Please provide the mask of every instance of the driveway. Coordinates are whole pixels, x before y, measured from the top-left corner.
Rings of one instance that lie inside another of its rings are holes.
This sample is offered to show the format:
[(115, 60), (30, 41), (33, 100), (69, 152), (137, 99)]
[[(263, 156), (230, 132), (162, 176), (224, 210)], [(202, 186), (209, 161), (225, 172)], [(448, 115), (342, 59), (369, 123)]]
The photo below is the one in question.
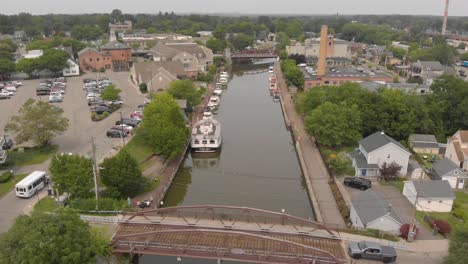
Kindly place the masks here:
[[(411, 223), (413, 215), (413, 207), (409, 201), (400, 193), (398, 189), (392, 186), (388, 186), (380, 185), (378, 182), (374, 181), (372, 185), (372, 189), (386, 199), (388, 203), (392, 206), (395, 211), (399, 216), (403, 224), (407, 223)], [(428, 240), (443, 239), (439, 236), (432, 235), (432, 232), (417, 222), (419, 230), (417, 237), (417, 239), (424, 240)], [(360, 193), (361, 191), (353, 188), (345, 187), (344, 188), (348, 193), (350, 198)]]
[[(64, 102), (55, 104), (62, 107), (64, 111), (64, 116), (70, 120), (68, 130), (63, 134), (52, 140), (52, 143), (59, 146), (59, 152), (72, 153), (77, 153), (83, 155), (87, 155), (91, 153), (91, 138), (95, 138), (97, 159), (100, 160), (108, 153), (112, 150), (114, 146), (120, 143), (121, 139), (107, 139), (106, 132), (120, 117), (120, 111), (123, 117), (128, 117), (131, 112), (140, 104), (144, 103), (144, 96), (139, 93), (136, 88), (132, 86), (128, 80), (129, 76), (129, 72), (122, 72), (118, 73), (110, 72), (99, 77), (108, 76), (116, 86), (122, 90), (121, 94), (124, 104), (121, 108), (102, 121), (96, 122), (91, 121), (91, 113), (87, 104), (82, 80), (85, 78), (96, 78), (96, 74), (88, 74), (78, 77), (69, 77)], [(47, 100), (48, 96), (38, 97), (35, 93), (35, 89), (41, 80), (25, 80), (14, 97), (8, 100), (0, 100), (0, 129), (3, 130), (5, 125), (24, 103), (28, 98)], [(36, 199), (36, 196), (29, 199), (21, 199), (15, 196), (15, 192), (10, 192), (0, 200), (0, 233), (6, 232), (12, 224), (15, 218), (23, 212), (24, 207), (28, 205), (32, 199)], [(15, 168), (16, 173), (27, 173), (37, 170), (46, 170), (48, 166), (48, 161), (44, 163), (21, 168)]]

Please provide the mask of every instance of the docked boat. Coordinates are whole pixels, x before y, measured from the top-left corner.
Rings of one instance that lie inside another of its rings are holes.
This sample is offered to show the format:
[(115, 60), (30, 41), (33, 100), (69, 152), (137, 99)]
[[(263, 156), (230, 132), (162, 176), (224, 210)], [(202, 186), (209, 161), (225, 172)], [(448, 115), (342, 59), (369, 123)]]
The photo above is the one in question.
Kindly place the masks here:
[(220, 97), (215, 95), (211, 96), (207, 105), (208, 108), (212, 110), (217, 109), (219, 105), (220, 101)]
[(218, 150), (221, 146), (222, 141), (221, 132), (221, 127), (220, 123), (216, 120), (212, 118), (209, 118), (198, 121), (193, 127), (192, 130), (191, 141), (191, 145), (192, 149), (196, 152), (214, 152)]
[(213, 117), (213, 113), (210, 111), (204, 111), (203, 116), (204, 121), (206, 119), (214, 118)]
[(229, 78), (229, 74), (228, 73), (223, 71), (223, 72), (220, 73), (220, 77), (223, 78), (229, 79), (227, 78)]
[(273, 73), (274, 71), (274, 70), (273, 66), (270, 66), (269, 69), (269, 73)]
[(226, 85), (228, 82), (228, 78), (224, 77), (220, 77), (218, 81), (220, 83), (222, 84), (220, 85)]
[(273, 96), (273, 101), (275, 102), (279, 102), (280, 101), (280, 97), (278, 93), (275, 93)]
[(219, 87), (217, 87), (213, 92), (213, 94), (218, 96), (222, 95), (222, 89)]

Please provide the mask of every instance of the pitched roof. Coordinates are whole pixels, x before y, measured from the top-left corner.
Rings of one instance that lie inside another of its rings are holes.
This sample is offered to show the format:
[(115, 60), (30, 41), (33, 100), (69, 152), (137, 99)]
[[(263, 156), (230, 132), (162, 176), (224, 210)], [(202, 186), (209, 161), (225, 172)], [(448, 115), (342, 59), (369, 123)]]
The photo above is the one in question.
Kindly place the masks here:
[(429, 70), (434, 71), (442, 71), (443, 69), (443, 68), (442, 64), (438, 61), (418, 61), (419, 64), (423, 67)]
[(205, 58), (206, 57), (205, 50), (199, 45), (195, 43), (166, 43), (166, 46), (173, 48), (180, 51), (186, 52), (197, 57)]
[(182, 63), (178, 61), (151, 61), (147, 62), (140, 62), (134, 63), (134, 66), (136, 75), (141, 76), (143, 82), (149, 82), (155, 76), (163, 69), (174, 76), (176, 78), (178, 78), (186, 75)]
[(419, 197), (426, 198), (455, 198), (455, 195), (448, 181), (438, 180), (434, 180), (436, 181), (412, 181), (419, 195)]
[(409, 138), (411, 142), (426, 142), (437, 143), (437, 140), (434, 135), (430, 134), (411, 134)]
[(131, 47), (123, 43), (116, 41), (111, 41), (101, 47), (102, 50), (118, 50), (127, 49), (131, 49)]
[(459, 134), (460, 140), (464, 143), (468, 143), (468, 130), (460, 130), (456, 132), (460, 133)]
[(174, 48), (170, 47), (165, 44), (161, 42), (158, 42), (152, 49), (151, 47), (151, 51), (155, 54), (162, 57), (171, 58), (175, 56), (181, 52), (181, 51), (178, 50)]
[(388, 214), (392, 218), (397, 222), (401, 223), (401, 219), (388, 202), (383, 198), (371, 189), (361, 192), (351, 199), (352, 204), (361, 221), (365, 225), (378, 219)]
[(404, 151), (410, 154), (410, 152), (403, 146), (397, 141), (387, 135), (383, 132), (379, 131), (372, 134), (365, 138), (361, 139), (358, 143), (365, 149), (367, 153), (369, 153), (377, 149), (390, 143), (392, 143), (399, 147)]
[(455, 176), (458, 174), (457, 176), (466, 176), (454, 162), (447, 158), (438, 161), (434, 163), (432, 167), (432, 171), (433, 179), (436, 180), (440, 180), (442, 176), (449, 174), (450, 172), (457, 171), (452, 175)]
[(80, 56), (85, 53), (89, 51), (94, 51), (92, 52), (100, 53), (99, 51), (95, 49), (90, 47), (87, 47), (83, 49), (77, 53), (78, 55), (79, 56)]
[(356, 149), (348, 154), (351, 158), (351, 159), (355, 160), (356, 166), (359, 169), (366, 169), (364, 168), (373, 169), (377, 169), (379, 168), (378, 164), (368, 164), (367, 160), (366, 159), (359, 149)]

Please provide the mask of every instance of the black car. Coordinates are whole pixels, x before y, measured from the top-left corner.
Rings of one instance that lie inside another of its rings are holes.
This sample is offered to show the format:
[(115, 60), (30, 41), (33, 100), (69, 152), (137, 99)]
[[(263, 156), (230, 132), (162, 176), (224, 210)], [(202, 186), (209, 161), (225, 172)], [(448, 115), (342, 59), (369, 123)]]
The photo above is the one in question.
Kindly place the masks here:
[(2, 148), (4, 150), (8, 150), (12, 148), (13, 144), (13, 140), (7, 136), (4, 136), (4, 142)]
[(112, 129), (111, 129), (107, 131), (106, 135), (107, 137), (116, 138), (125, 137), (129, 134), (128, 133), (122, 130)]
[(358, 189), (363, 190), (363, 191), (368, 189), (371, 188), (372, 184), (370, 180), (360, 177), (345, 177), (344, 181), (344, 185), (350, 187)]
[(123, 118), (125, 119), (119, 120), (114, 124), (117, 125), (123, 124), (133, 127), (139, 126), (138, 125), (140, 122), (136, 120), (128, 118)]
[(91, 112), (96, 112), (98, 114), (103, 114), (105, 112), (110, 112), (109, 108), (105, 106), (97, 105), (95, 105), (90, 107), (91, 108)]

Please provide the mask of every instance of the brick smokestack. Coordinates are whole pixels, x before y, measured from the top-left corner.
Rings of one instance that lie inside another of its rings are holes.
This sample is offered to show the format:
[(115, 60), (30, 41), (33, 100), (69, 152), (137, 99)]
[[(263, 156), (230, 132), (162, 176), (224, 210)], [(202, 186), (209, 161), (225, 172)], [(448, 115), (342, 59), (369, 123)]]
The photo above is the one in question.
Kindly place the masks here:
[(442, 35), (446, 35), (447, 21), (448, 17), (449, 1), (450, 0), (446, 0), (444, 15), (443, 22), (442, 31)]
[(318, 62), (317, 73), (318, 76), (324, 76), (326, 73), (326, 64), (327, 52), (328, 28), (326, 25), (322, 25), (321, 29), (320, 46)]

